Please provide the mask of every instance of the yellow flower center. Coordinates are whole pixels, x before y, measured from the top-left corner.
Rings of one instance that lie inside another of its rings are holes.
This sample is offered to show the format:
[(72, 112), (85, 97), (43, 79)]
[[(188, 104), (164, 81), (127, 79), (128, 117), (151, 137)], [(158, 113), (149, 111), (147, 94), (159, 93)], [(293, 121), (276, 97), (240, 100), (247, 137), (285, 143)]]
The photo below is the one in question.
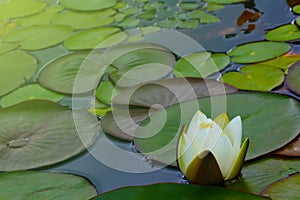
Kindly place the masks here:
[(211, 122), (201, 122), (200, 125), (201, 128), (212, 128), (213, 126)]

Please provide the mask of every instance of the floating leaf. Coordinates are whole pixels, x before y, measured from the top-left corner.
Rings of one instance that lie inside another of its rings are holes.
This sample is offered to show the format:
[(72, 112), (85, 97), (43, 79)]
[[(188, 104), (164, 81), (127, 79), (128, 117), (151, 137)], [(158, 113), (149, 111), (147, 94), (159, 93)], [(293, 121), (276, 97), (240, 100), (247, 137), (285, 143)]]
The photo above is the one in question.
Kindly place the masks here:
[(19, 42), (20, 46), (21, 49), (28, 50), (36, 50), (45, 48), (56, 45), (63, 41), (70, 35), (74, 32), (72, 28), (68, 26), (58, 25), (40, 25), (38, 26), (33, 26), (20, 29), (14, 31), (7, 35), (2, 37), (3, 41), (8, 42)]
[(291, 65), (295, 63), (295, 62), (300, 60), (300, 55), (296, 54), (285, 54), (277, 58), (263, 62), (262, 62), (259, 64), (267, 65), (281, 69), (285, 70), (289, 68)]
[(17, 48), (18, 48), (19, 45), (16, 43), (17, 44), (11, 43), (4, 43), (0, 41), (0, 55), (1, 55), (8, 52), (13, 50)]
[(108, 25), (114, 22), (114, 17), (112, 17), (116, 12), (115, 10), (111, 9), (107, 9), (105, 10), (90, 12), (69, 11), (68, 11), (58, 14), (53, 17), (51, 21), (54, 24), (68, 25), (76, 29), (86, 29), (91, 28)]
[(277, 155), (288, 156), (295, 156), (299, 157), (300, 155), (300, 135), (290, 143), (282, 148), (275, 152), (273, 153)]
[(136, 16), (141, 19), (152, 20), (156, 17), (156, 10), (150, 10), (145, 12), (144, 12), (138, 15)]
[(237, 72), (232, 71), (232, 72), (225, 73), (222, 77), (222, 81), (225, 83), (232, 85), (237, 88), (240, 89), (245, 90), (264, 91), (268, 91), (273, 89), (283, 83), (284, 79), (284, 74), (280, 69), (272, 67), (267, 65), (261, 64), (254, 64), (256, 65), (251, 65), (243, 67)]
[(9, 18), (13, 18), (22, 17), (34, 14), (39, 12), (45, 8), (46, 7), (46, 3), (42, 1), (30, 0), (10, 0), (8, 1), (1, 1), (0, 4), (0, 18), (8, 19)]
[(293, 66), (289, 68), (288, 74), (286, 78), (286, 83), (288, 88), (292, 91), (299, 95), (300, 95), (300, 63), (298, 60), (298, 62), (293, 65)]
[(283, 25), (268, 32), (267, 31), (266, 38), (267, 40), (272, 41), (287, 41), (296, 40), (300, 38), (300, 30), (297, 25), (291, 24), (287, 24), (289, 25)]
[(15, 50), (17, 51), (12, 51), (0, 56), (0, 72), (1, 70), (0, 77), (0, 96), (9, 92), (15, 89), (32, 77), (36, 69), (37, 65), (35, 58), (25, 52), (20, 50)]
[(300, 184), (300, 173), (298, 173), (294, 175), (283, 179), (276, 182), (270, 185), (265, 189), (263, 191), (261, 194), (261, 195), (269, 197), (273, 199), (280, 200), (287, 200), (285, 199), (293, 200), (293, 199), (297, 200), (300, 196), (300, 188), (298, 187)]
[(230, 4), (243, 2), (248, 0), (203, 0), (206, 2), (216, 3), (221, 4)]
[(218, 72), (227, 66), (230, 62), (230, 58), (225, 54), (220, 53), (214, 54), (213, 54), (209, 52), (198, 52), (189, 55), (182, 58), (178, 61), (177, 62), (174, 69), (174, 73), (176, 77), (182, 77), (180, 76), (191, 77), (206, 77), (216, 72)]
[(300, 14), (300, 5), (297, 5), (293, 7), (292, 10), (294, 13), (299, 14)]
[(56, 93), (50, 91), (45, 89), (38, 84), (32, 84), (22, 87), (21, 87), (10, 93), (1, 98), (1, 106), (3, 107), (7, 107), (24, 101), (34, 99), (43, 99), (52, 101), (56, 102), (61, 100), (64, 96), (64, 95)]
[[(248, 160), (266, 154), (283, 146), (296, 137), (300, 131), (300, 105), (298, 101), (283, 95), (268, 93), (260, 93), (244, 93), (221, 95), (208, 98), (199, 98), (199, 108), (209, 117), (213, 111), (215, 116), (226, 111), (231, 116), (235, 116), (240, 115), (243, 123), (243, 138), (249, 137), (250, 143), (246, 158)], [(189, 101), (169, 107), (162, 111), (158, 112), (151, 116), (152, 121), (154, 118), (158, 123), (152, 123), (148, 128), (142, 127), (150, 122), (148, 120), (144, 121), (138, 129), (136, 135), (134, 142), (138, 150), (154, 159), (168, 164), (173, 163), (176, 159), (175, 154), (178, 135), (183, 125), (189, 123), (193, 115), (197, 109), (197, 102), (193, 101)], [(153, 130), (160, 130), (154, 133)]]
[(97, 194), (95, 189), (86, 179), (76, 176), (68, 174), (58, 173), (41, 172), (33, 171), (21, 171), (17, 172), (4, 173), (0, 174), (0, 197), (4, 196), (3, 200), (10, 199), (29, 199), (33, 200), (46, 199), (63, 199), (84, 200), (93, 197)]
[(189, 13), (189, 17), (192, 19), (198, 19), (201, 21), (199, 22), (203, 24), (210, 23), (219, 22), (220, 20), (219, 18), (211, 14), (206, 12), (201, 9), (196, 9), (198, 10), (194, 10)]
[(104, 41), (113, 35), (120, 32), (120, 28), (114, 27), (102, 27), (98, 28), (94, 28), (82, 31), (71, 36), (67, 38), (64, 44), (65, 47), (70, 50), (92, 49), (96, 47), (102, 42)]
[(84, 11), (90, 11), (101, 10), (107, 8), (113, 7), (116, 4), (117, 0), (96, 0), (85, 2), (87, 1), (77, 0), (60, 0), (60, 4), (66, 8), (73, 10)]
[(172, 29), (177, 27), (181, 22), (180, 20), (174, 19), (166, 19), (168, 20), (161, 21), (157, 23), (157, 26), (164, 28), (167, 28)]
[(7, 21), (9, 20), (1, 19), (0, 17), (0, 36), (2, 35), (6, 35), (16, 28), (17, 27), (17, 23), (13, 21), (14, 22)]
[(207, 3), (204, 8), (209, 12), (211, 12), (219, 10), (224, 8), (226, 6), (215, 3)]
[(121, 43), (125, 41), (128, 37), (127, 33), (122, 31), (123, 32), (119, 32), (112, 35), (108, 37), (97, 45), (96, 48), (106, 48), (121, 44)]
[(263, 189), (274, 182), (280, 179), (288, 176), (300, 171), (300, 163), (299, 159), (292, 159), (286, 160), (278, 158), (263, 158), (255, 161), (247, 162), (242, 169), (241, 175), (243, 176), (233, 183), (226, 186), (231, 189), (236, 189), (242, 191), (258, 194), (260, 194)]
[(184, 2), (182, 3), (181, 3), (178, 5), (181, 9), (186, 10), (193, 10), (199, 7), (199, 3), (189, 2)]
[[(40, 84), (44, 87), (51, 90), (62, 93), (69, 94), (74, 94), (87, 92), (92, 90), (96, 88), (100, 79), (102, 75), (101, 69), (99, 66), (99, 61), (96, 57), (92, 57), (88, 56), (89, 52), (83, 51), (81, 52), (71, 53), (60, 57), (47, 64), (41, 71), (38, 78)], [(77, 84), (74, 82), (77, 81)]]
[(112, 96), (117, 94), (117, 90), (116, 90), (114, 85), (111, 81), (107, 80), (109, 81), (101, 81), (101, 82), (97, 88), (95, 92), (95, 95), (98, 100), (108, 105), (112, 104), (111, 103)]
[(140, 20), (134, 17), (126, 17), (124, 20), (117, 24), (120, 26), (125, 27), (134, 27), (138, 26), (138, 25), (140, 21)]
[(128, 16), (130, 15), (134, 15), (139, 12), (139, 8), (135, 7), (127, 7), (123, 9), (119, 9), (119, 12), (124, 14)]
[(128, 200), (133, 199), (137, 199), (137, 197), (141, 197), (145, 200), (160, 199), (165, 199), (180, 200), (184, 199), (195, 200), (200, 198), (207, 199), (242, 199), (240, 200), (249, 199), (264, 199), (266, 198), (250, 194), (232, 190), (227, 190), (223, 188), (217, 187), (211, 187), (205, 186), (184, 184), (164, 183), (151, 185), (143, 186), (134, 186), (121, 188), (113, 191), (107, 192), (91, 199), (96, 200), (121, 199)]
[(236, 47), (230, 51), (229, 51), (228, 55), (232, 57), (232, 61), (238, 63), (252, 63), (264, 61), (274, 58), (281, 55), (285, 53), (290, 50), (290, 45), (286, 43), (275, 42), (261, 41), (262, 42), (257, 42), (247, 43)]
[(198, 24), (198, 20), (185, 20), (183, 21), (182, 21), (180, 25), (179, 24), (178, 28), (187, 29), (194, 29), (198, 28), (199, 22)]
[(56, 103), (44, 100), (31, 100), (12, 106), (0, 110), (0, 121), (2, 125), (0, 129), (0, 171), (13, 171), (36, 168), (53, 164), (63, 161), (83, 151), (94, 142), (99, 130), (98, 123), (94, 116), (83, 110), (72, 111)]

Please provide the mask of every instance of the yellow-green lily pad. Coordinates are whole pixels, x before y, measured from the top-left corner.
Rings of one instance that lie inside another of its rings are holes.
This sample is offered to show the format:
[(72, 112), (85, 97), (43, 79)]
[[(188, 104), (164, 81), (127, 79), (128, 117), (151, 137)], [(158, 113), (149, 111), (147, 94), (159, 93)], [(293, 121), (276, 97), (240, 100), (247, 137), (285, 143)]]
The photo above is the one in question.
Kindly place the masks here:
[(206, 2), (216, 3), (221, 4), (230, 4), (243, 2), (248, 0), (203, 0)]
[(74, 0), (60, 0), (60, 4), (66, 8), (73, 10), (84, 11), (90, 11), (101, 10), (107, 8), (113, 7), (117, 2), (117, 0), (94, 0), (90, 1)]
[(284, 73), (280, 69), (272, 67), (267, 65), (261, 64), (254, 64), (256, 65), (251, 65), (243, 67), (238, 71), (239, 72), (235, 71), (225, 73), (222, 77), (222, 81), (225, 83), (229, 84), (239, 89), (245, 90), (264, 91), (269, 91), (283, 83), (284, 79)]
[(24, 83), (31, 78), (36, 70), (37, 66), (37, 62), (35, 58), (23, 51), (19, 50), (15, 50), (7, 53), (0, 56), (0, 95), (1, 96), (15, 89)]
[(188, 13), (189, 18), (194, 19), (199, 19), (200, 21), (200, 23), (205, 24), (209, 23), (220, 22), (220, 19), (214, 15), (207, 12), (201, 9), (197, 9), (195, 10), (194, 10)]
[(299, 14), (300, 14), (300, 5), (297, 5), (293, 7), (292, 10), (294, 13)]
[(19, 42), (20, 46), (21, 49), (28, 50), (36, 50), (45, 48), (53, 46), (58, 44), (65, 40), (65, 39), (73, 33), (73, 29), (71, 27), (62, 25), (41, 25), (37, 26), (32, 26), (16, 30), (12, 32), (7, 35), (2, 37), (3, 41), (8, 42)]
[(111, 105), (112, 96), (117, 94), (117, 89), (115, 89), (115, 85), (110, 81), (109, 80), (105, 81), (101, 81), (95, 92), (95, 95), (98, 100), (106, 104), (107, 105)]
[(299, 61), (296, 63), (291, 67), (289, 69), (286, 79), (286, 83), (288, 88), (292, 91), (299, 95), (300, 95), (300, 63)]
[[(296, 40), (300, 38), (300, 30), (297, 25), (291, 24), (287, 24), (289, 25), (283, 25), (272, 30), (268, 32), (267, 31), (266, 38), (267, 40), (272, 41), (287, 41)], [(299, 21), (300, 23), (300, 18)]]
[(19, 45), (16, 43), (5, 43), (0, 41), (0, 55), (1, 55), (8, 52), (13, 50), (17, 48), (18, 48)]
[(248, 43), (238, 46), (234, 48), (230, 51), (229, 50), (228, 55), (232, 57), (231, 59), (233, 62), (240, 63), (252, 63), (264, 61), (274, 58), (275, 58), (289, 51), (290, 49), (290, 45), (286, 43), (277, 42), (261, 41), (260, 42), (256, 42)]
[(93, 197), (97, 194), (95, 189), (88, 180), (78, 176), (70, 175), (72, 174), (60, 173), (40, 172), (34, 171), (21, 171), (17, 172), (1, 173), (0, 176), (0, 196), (2, 200), (15, 199), (31, 200), (52, 199), (63, 199), (84, 200)]

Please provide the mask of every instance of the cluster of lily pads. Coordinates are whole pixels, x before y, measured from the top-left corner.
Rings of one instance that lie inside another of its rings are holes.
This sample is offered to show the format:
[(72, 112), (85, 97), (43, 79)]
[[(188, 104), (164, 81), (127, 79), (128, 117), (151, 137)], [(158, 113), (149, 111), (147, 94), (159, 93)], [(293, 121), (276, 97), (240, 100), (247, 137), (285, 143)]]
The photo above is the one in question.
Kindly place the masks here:
[[(87, 1), (73, 0), (10, 0), (0, 2), (0, 106), (0, 170), (7, 173), (0, 173), (0, 198), (11, 199), (17, 194), (24, 199), (65, 198), (88, 199), (97, 195), (93, 186), (85, 179), (68, 174), (31, 171), (19, 171), (49, 166), (70, 159), (92, 145), (99, 133), (100, 125), (94, 115), (101, 116), (101, 125), (105, 133), (125, 141), (133, 141), (139, 151), (154, 160), (176, 167), (176, 148), (178, 136), (183, 124), (188, 124), (196, 110), (194, 105), (199, 106), (203, 112), (212, 117), (226, 111), (231, 116), (241, 115), (243, 122), (243, 137), (249, 137), (250, 145), (242, 175), (232, 183), (224, 183), (225, 188), (177, 184), (161, 184), (126, 188), (101, 195), (94, 199), (125, 198), (130, 199), (134, 196), (145, 196), (161, 198), (165, 196), (176, 198), (183, 194), (188, 198), (216, 194), (236, 199), (265, 199), (258, 194), (280, 199), (280, 195), (297, 196), (300, 191), (285, 186), (299, 183), (300, 160), (290, 156), (299, 156), (299, 134), (300, 108), (299, 101), (293, 98), (267, 91), (277, 89), (284, 81), (286, 87), (298, 97), (300, 85), (300, 55), (292, 54), (290, 41), (298, 40), (299, 32), (297, 22), (271, 30), (266, 33), (266, 40), (241, 45), (226, 52), (197, 52), (182, 57), (159, 45), (135, 42), (154, 32), (159, 32), (163, 27), (174, 28), (197, 28), (200, 24), (221, 21), (212, 12), (223, 8), (224, 4), (241, 2), (241, 0), (207, 0), (203, 3), (198, 1), (177, 2), (142, 0), (128, 1), (106, 0)], [(89, 95), (94, 97), (89, 105), (74, 109), (69, 109), (71, 96)], [(166, 112), (168, 116), (162, 128), (153, 136), (153, 131)], [(215, 106), (214, 102), (222, 102), (225, 97), (227, 110), (211, 110)], [(138, 33), (131, 35), (126, 29), (140, 26)], [(151, 108), (156, 104), (160, 104), (165, 110)], [(236, 71), (227, 71), (228, 66), (235, 66)], [(180, 112), (185, 113), (181, 118), (177, 117)], [(295, 6), (293, 10), (296, 14), (299, 8)], [(157, 27), (145, 27), (150, 25), (157, 25)], [(97, 48), (96, 53), (89, 50)], [(288, 157), (277, 157), (273, 155), (279, 155)], [(153, 126), (145, 127), (152, 122)], [(292, 140), (296, 141), (287, 146)], [(106, 66), (103, 71), (101, 65)], [(255, 92), (239, 91), (250, 90)]]

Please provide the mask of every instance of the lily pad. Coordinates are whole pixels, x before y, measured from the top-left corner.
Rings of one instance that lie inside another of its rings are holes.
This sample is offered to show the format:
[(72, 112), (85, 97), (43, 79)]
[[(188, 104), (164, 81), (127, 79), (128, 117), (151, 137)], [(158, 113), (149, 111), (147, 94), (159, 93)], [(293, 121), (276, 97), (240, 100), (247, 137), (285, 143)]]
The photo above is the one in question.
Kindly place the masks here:
[(0, 129), (0, 171), (13, 171), (36, 168), (53, 164), (63, 161), (74, 156), (83, 151), (94, 142), (98, 133), (99, 129), (97, 120), (89, 112), (82, 110), (72, 111), (67, 108), (56, 103), (44, 100), (31, 100), (15, 105), (0, 110), (0, 121), (2, 125)]
[(298, 187), (300, 184), (300, 173), (298, 173), (294, 175), (283, 179), (276, 182), (268, 186), (261, 194), (261, 195), (269, 197), (273, 199), (280, 200), (297, 200), (300, 196), (300, 188)]
[(300, 63), (298, 60), (298, 62), (293, 65), (293, 66), (289, 68), (288, 74), (286, 78), (286, 83), (288, 88), (292, 91), (299, 95), (300, 95)]
[(178, 28), (185, 29), (197, 29), (199, 24), (198, 20), (183, 20), (179, 26), (178, 27)]
[(184, 2), (182, 3), (181, 3), (178, 5), (181, 9), (186, 10), (193, 10), (199, 7), (199, 3), (191, 2)]
[(115, 21), (114, 17), (112, 17), (116, 12), (115, 10), (111, 9), (107, 9), (105, 10), (90, 12), (69, 11), (68, 11), (58, 14), (53, 17), (51, 21), (54, 24), (68, 25), (76, 29), (85, 29), (98, 27), (108, 25), (114, 22)]
[(236, 47), (230, 51), (229, 51), (228, 55), (232, 57), (232, 61), (238, 63), (252, 63), (264, 61), (274, 58), (275, 58), (289, 51), (290, 47), (290, 45), (286, 43), (276, 42), (260, 41), (262, 42), (257, 42), (247, 43)]
[(225, 54), (219, 53), (213, 54), (209, 52), (199, 52), (188, 55), (182, 58), (178, 61), (177, 62), (174, 69), (174, 73), (176, 77), (182, 77), (180, 76), (191, 77), (206, 77), (216, 72), (218, 72), (227, 66), (230, 62), (230, 57)]
[(158, 184), (143, 186), (134, 186), (121, 188), (116, 190), (104, 193), (92, 199), (95, 200), (121, 199), (128, 200), (133, 199), (137, 199), (137, 197), (143, 198), (144, 200), (161, 199), (165, 199), (180, 200), (184, 199), (195, 200), (201, 198), (209, 200), (216, 199), (242, 199), (240, 200), (249, 199), (266, 199), (263, 197), (257, 196), (252, 194), (240, 192), (239, 191), (229, 190), (223, 188), (217, 187), (211, 187), (196, 185), (181, 184), (167, 183), (162, 183)]
[(117, 2), (117, 0), (96, 0), (85, 2), (87, 1), (77, 0), (60, 0), (60, 4), (66, 8), (73, 10), (84, 11), (90, 11), (101, 10), (107, 8), (113, 7)]
[[(228, 188), (258, 194), (260, 194), (264, 188), (278, 180), (289, 176), (300, 171), (300, 163), (299, 159), (290, 159), (286, 160), (279, 158), (262, 158), (264, 159), (259, 159), (251, 162), (247, 162), (242, 169), (242, 176), (232, 184), (227, 185)], [(288, 190), (291, 190), (290, 186)]]
[(7, 107), (24, 101), (34, 99), (42, 99), (49, 100), (55, 102), (60, 101), (64, 96), (64, 95), (56, 93), (53, 92), (45, 89), (38, 84), (31, 84), (23, 87), (21, 87), (10, 93), (1, 98), (1, 106), (3, 107)]
[(0, 4), (0, 18), (3, 19), (22, 17), (30, 15), (37, 13), (41, 11), (46, 7), (46, 3), (42, 1), (30, 0), (10, 0), (8, 1), (1, 1)]
[(95, 92), (95, 95), (98, 100), (108, 105), (111, 105), (112, 96), (117, 94), (117, 89), (116, 91), (115, 86), (111, 81), (107, 80), (108, 81), (101, 81)]
[(224, 8), (226, 6), (216, 3), (207, 3), (204, 8), (209, 12), (213, 12)]
[(7, 35), (2, 37), (3, 41), (8, 42), (19, 42), (20, 46), (21, 49), (28, 50), (36, 50), (45, 48), (53, 46), (58, 44), (65, 40), (67, 37), (73, 33), (73, 29), (71, 27), (62, 25), (41, 25), (37, 26), (32, 26), (16, 30), (12, 32)]
[[(270, 41), (289, 41), (296, 40), (300, 38), (300, 30), (297, 25), (291, 24), (287, 24), (289, 25), (284, 25), (274, 29), (270, 31), (266, 34), (266, 39)], [(300, 18), (299, 21), (300, 23)]]
[(206, 2), (216, 3), (221, 4), (230, 4), (243, 2), (248, 0), (203, 0)]
[(198, 10), (194, 10), (188, 13), (189, 17), (189, 18), (194, 19), (199, 19), (200, 21), (200, 23), (205, 24), (209, 23), (220, 22), (220, 19), (212, 14), (208, 13), (205, 11), (201, 9), (196, 9)]
[(261, 64), (254, 64), (256, 65), (251, 65), (243, 67), (238, 71), (240, 72), (234, 72), (234, 71), (226, 73), (222, 76), (222, 81), (225, 83), (232, 85), (237, 88), (240, 89), (245, 90), (264, 91), (268, 91), (273, 89), (283, 83), (284, 79), (284, 73), (280, 69), (272, 67), (267, 65)]
[(17, 172), (13, 172), (5, 173), (0, 174), (0, 196), (3, 200), (10, 199), (38, 200), (41, 199), (65, 199), (84, 200), (93, 197), (97, 194), (95, 188), (85, 179), (81, 177), (68, 174), (58, 173), (41, 172), (31, 171), (21, 171)]
[(118, 23), (119, 26), (124, 27), (134, 27), (138, 26), (138, 25), (140, 22), (140, 20), (134, 17), (126, 17), (125, 19)]
[(71, 36), (67, 38), (64, 44), (65, 47), (70, 50), (78, 50), (89, 49), (93, 49), (102, 42), (113, 36), (115, 34), (120, 33), (121, 29), (116, 27), (101, 27), (99, 28), (94, 28), (82, 31)]
[[(71, 53), (60, 57), (47, 64), (41, 71), (38, 78), (40, 84), (44, 87), (51, 90), (61, 93), (70, 94), (74, 94), (83, 93), (94, 90), (97, 86), (100, 79), (101, 79), (102, 73), (98, 64), (99, 60), (94, 57), (89, 57), (89, 52), (85, 51), (81, 51), (79, 52)], [(78, 84), (75, 85), (76, 79)], [(85, 63), (85, 65), (82, 64)]]
[(136, 16), (141, 19), (152, 20), (156, 17), (156, 10), (150, 10), (145, 12), (144, 12), (138, 15)]
[(278, 68), (284, 70), (285, 70), (292, 66), (291, 65), (300, 60), (300, 55), (298, 54), (291, 54), (287, 53), (277, 58), (263, 62), (262, 62), (259, 64), (267, 65)]
[(297, 5), (292, 8), (292, 9), (294, 13), (299, 14), (300, 14), (300, 5)]
[[(243, 123), (243, 138), (249, 137), (250, 143), (246, 158), (247, 160), (255, 158), (273, 151), (285, 145), (296, 137), (300, 131), (300, 105), (298, 101), (283, 95), (268, 93), (249, 93), (228, 94), (225, 96), (222, 95), (198, 99), (199, 107), (207, 116), (211, 116), (212, 111), (214, 116), (227, 111), (231, 117), (240, 115)], [(195, 101), (189, 101), (169, 107), (162, 111), (158, 112), (151, 116), (151, 119), (154, 119), (160, 123), (151, 125), (151, 130), (144, 127), (150, 120), (145, 120), (137, 130), (136, 137), (134, 141), (138, 150), (154, 159), (168, 164), (173, 163), (176, 159), (175, 154), (178, 135), (183, 125), (189, 123), (197, 108)], [(160, 130), (154, 133), (153, 130)]]
[(0, 77), (0, 96), (9, 92), (15, 89), (32, 77), (36, 69), (37, 65), (35, 58), (25, 52), (20, 50), (15, 50), (17, 51), (12, 51), (0, 56), (0, 72), (1, 70)]
[(6, 43), (0, 42), (0, 55), (1, 55), (8, 52), (13, 50), (17, 48), (18, 48), (19, 45), (18, 44), (10, 43)]

